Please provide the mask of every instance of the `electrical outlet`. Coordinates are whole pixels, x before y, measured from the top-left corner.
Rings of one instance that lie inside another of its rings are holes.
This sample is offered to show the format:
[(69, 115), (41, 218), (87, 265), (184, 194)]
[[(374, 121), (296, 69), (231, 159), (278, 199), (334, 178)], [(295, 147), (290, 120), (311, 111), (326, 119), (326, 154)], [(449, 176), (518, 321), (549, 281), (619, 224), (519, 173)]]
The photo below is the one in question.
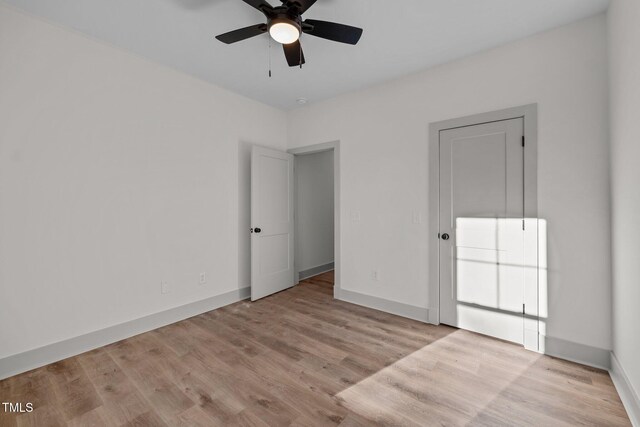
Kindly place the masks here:
[(199, 276), (199, 284), (202, 285), (206, 284), (206, 272), (201, 272)]
[(167, 294), (169, 291), (169, 286), (168, 282), (164, 281), (161, 281), (161, 293), (163, 294)]
[(375, 281), (379, 281), (380, 279), (380, 274), (378, 270), (374, 270), (372, 273), (372, 279)]

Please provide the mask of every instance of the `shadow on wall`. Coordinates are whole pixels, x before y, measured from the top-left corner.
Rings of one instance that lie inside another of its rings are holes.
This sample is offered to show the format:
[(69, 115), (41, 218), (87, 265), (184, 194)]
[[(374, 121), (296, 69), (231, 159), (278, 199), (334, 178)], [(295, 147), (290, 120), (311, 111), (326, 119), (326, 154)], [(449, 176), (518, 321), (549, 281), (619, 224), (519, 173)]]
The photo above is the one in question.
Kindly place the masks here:
[(238, 145), (238, 223), (238, 285), (240, 289), (251, 286), (251, 239), (249, 231), (251, 227), (251, 151), (253, 144), (245, 141), (240, 141)]

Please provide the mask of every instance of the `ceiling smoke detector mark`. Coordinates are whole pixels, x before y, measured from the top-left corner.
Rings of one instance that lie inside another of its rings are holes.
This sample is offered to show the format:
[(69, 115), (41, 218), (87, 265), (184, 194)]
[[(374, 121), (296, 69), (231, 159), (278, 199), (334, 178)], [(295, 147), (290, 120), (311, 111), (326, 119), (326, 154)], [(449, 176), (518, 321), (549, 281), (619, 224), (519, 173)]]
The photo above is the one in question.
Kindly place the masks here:
[(306, 105), (308, 102), (307, 98), (301, 97), (296, 100), (296, 101), (298, 105)]

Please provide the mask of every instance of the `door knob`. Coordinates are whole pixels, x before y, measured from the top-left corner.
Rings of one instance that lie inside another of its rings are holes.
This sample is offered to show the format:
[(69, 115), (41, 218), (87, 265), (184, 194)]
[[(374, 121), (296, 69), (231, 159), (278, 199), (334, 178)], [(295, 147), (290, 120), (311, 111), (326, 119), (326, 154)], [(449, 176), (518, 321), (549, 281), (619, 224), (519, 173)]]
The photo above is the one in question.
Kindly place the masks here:
[(442, 234), (441, 238), (444, 240), (449, 240), (450, 237), (449, 234), (445, 233), (443, 234)]
[(260, 233), (262, 231), (261, 228), (255, 228), (254, 231), (256, 233)]

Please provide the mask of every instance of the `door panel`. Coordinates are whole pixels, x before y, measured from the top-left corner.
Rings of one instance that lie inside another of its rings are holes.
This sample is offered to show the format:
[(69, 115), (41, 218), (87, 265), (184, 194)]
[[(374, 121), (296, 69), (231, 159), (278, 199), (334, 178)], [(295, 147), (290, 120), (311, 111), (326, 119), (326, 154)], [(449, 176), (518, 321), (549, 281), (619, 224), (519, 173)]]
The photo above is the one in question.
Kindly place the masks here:
[(285, 152), (253, 146), (252, 150), (251, 211), (253, 232), (251, 236), (251, 299), (256, 300), (293, 286), (294, 282), (293, 246), (294, 242), (293, 195), (293, 156)]
[(261, 154), (258, 161), (260, 197), (259, 201), (260, 211), (260, 221), (266, 221), (274, 223), (285, 223), (289, 221), (289, 163), (288, 159), (277, 158), (272, 155)]
[(443, 323), (523, 344), (523, 318), (522, 311), (524, 283), (523, 248), (523, 151), (521, 143), (523, 132), (523, 119), (514, 119), (443, 131), (440, 135), (440, 234), (449, 234), (450, 240), (440, 240), (440, 319)]
[(289, 257), (289, 235), (285, 233), (286, 234), (272, 235), (264, 235), (259, 238), (260, 263), (259, 270), (260, 275), (268, 275), (282, 272), (287, 270), (290, 268)]

